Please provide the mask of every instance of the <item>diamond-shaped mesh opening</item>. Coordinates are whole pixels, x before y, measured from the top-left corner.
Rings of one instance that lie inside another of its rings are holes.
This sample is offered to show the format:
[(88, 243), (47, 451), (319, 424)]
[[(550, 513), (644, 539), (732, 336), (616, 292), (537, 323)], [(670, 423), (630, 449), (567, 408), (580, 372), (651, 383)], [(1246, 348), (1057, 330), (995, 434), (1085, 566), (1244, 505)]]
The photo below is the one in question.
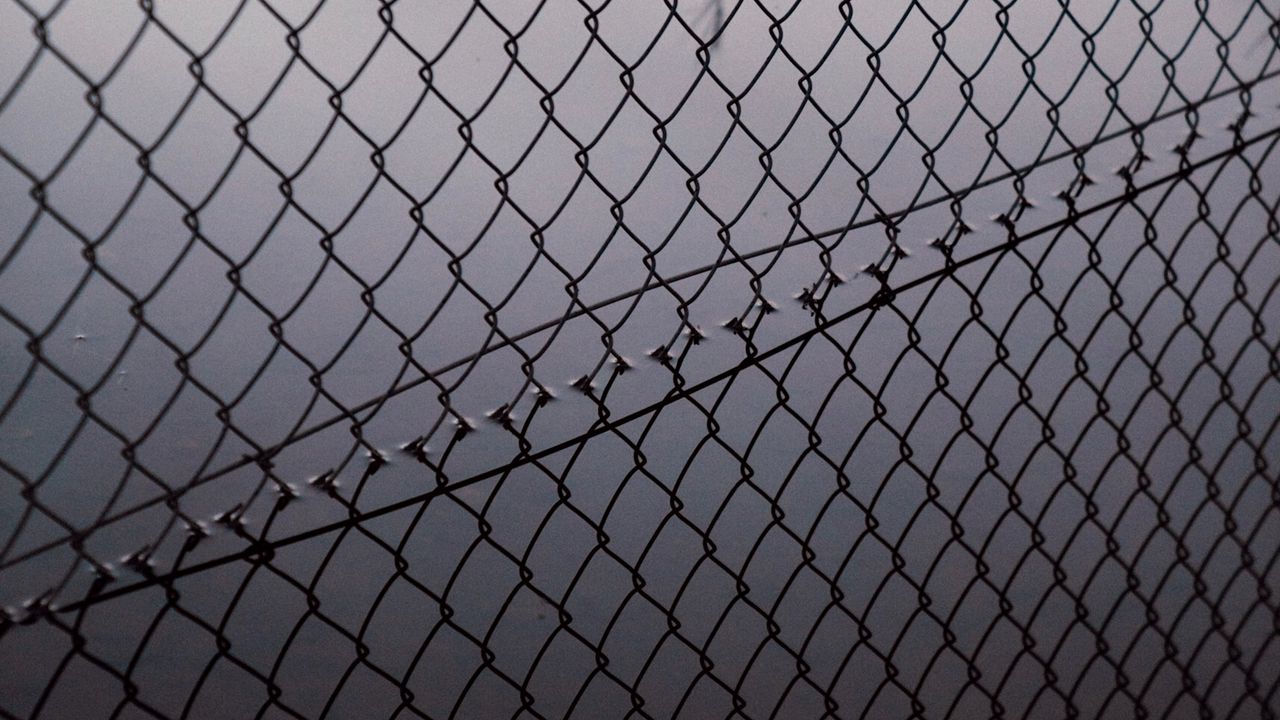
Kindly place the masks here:
[(245, 2), (0, 0), (0, 718), (113, 717), (1267, 717), (1277, 716), (1280, 414), (1280, 228), (1274, 154), (1280, 138), (1280, 9), (1268, 0), (1065, 2), (571, 1), (249, 0)]

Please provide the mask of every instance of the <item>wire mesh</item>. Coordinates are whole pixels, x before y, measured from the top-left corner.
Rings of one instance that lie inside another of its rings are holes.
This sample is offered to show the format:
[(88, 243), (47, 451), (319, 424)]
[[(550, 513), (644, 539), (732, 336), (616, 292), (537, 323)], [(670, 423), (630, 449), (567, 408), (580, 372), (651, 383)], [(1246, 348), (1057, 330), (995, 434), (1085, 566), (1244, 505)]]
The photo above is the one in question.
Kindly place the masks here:
[(818, 2), (259, 0), (213, 2), (0, 1), (0, 604), (0, 717), (644, 717), (1125, 717), (1277, 717), (1280, 406), (1278, 11), (1263, 0)]

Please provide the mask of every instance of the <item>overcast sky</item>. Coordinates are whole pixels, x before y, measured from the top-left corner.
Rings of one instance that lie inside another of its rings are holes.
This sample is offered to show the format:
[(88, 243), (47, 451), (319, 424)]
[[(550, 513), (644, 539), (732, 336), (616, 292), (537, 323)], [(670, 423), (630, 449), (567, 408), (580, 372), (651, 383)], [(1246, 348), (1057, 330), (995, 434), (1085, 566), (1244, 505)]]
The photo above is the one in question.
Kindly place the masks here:
[[(1275, 458), (1274, 323), (1255, 342), (1255, 321), (1276, 317), (1274, 218), (1275, 47), (1262, 6), (1246, 2), (1174, 3), (1017, 1), (1005, 12), (995, 2), (679, 2), (493, 2), (156, 0), (152, 18), (128, 0), (0, 1), (0, 553), (0, 603), (11, 606), (50, 590), (69, 603), (88, 588), (91, 564), (66, 539), (88, 528), (84, 554), (132, 581), (121, 559), (139, 551), (167, 570), (193, 521), (213, 534), (186, 563), (221, 557), (245, 546), (213, 521), (225, 512), (273, 540), (318, 528), (349, 513), (307, 481), (331, 472), (346, 505), (367, 513), (446, 484), (467, 487), (426, 503), (431, 520), (413, 524), (414, 505), (370, 531), (402, 551), (430, 589), (443, 593), (455, 566), (474, 568), (449, 591), (477, 637), (500, 625), (498, 604), (519, 585), (511, 560), (492, 550), (462, 561), (482, 513), (501, 545), (536, 567), (538, 591), (569, 605), (633, 677), (666, 621), (624, 614), (630, 575), (595, 552), (595, 523), (669, 600), (711, 535), (800, 647), (833, 583), (787, 593), (799, 545), (772, 546), (770, 504), (784, 507), (873, 631), (895, 639), (912, 623), (869, 607), (915, 607), (915, 591), (894, 572), (884, 542), (847, 568), (869, 516), (907, 556), (908, 577), (935, 580), (960, 615), (985, 628), (994, 603), (964, 605), (974, 559), (962, 553), (933, 569), (955, 513), (981, 542), (997, 535), (1011, 506), (978, 445), (962, 437), (959, 409), (934, 393), (940, 363), (989, 444), (1059, 550), (1083, 520), (1083, 494), (1056, 495), (1066, 471), (1106, 490), (1119, 540), (1134, 551), (1158, 526), (1153, 506), (1121, 511), (1146, 472), (1161, 479), (1191, 537), (1206, 490), (1180, 439), (1166, 440), (1169, 404), (1150, 393), (1150, 363), (1160, 368), (1230, 497), (1250, 497), (1254, 456)], [(375, 597), (395, 571), (384, 547), (326, 536), (294, 546), (297, 578), (324, 577), (322, 597), (349, 628), (379, 616), (386, 664), (403, 673), (423, 634), (395, 632), (437, 605)], [(938, 238), (962, 261), (1008, 240), (998, 214), (1020, 212), (1019, 196), (1036, 205), (1017, 217), (1022, 255), (997, 254), (898, 297), (898, 311), (861, 312), (827, 325), (877, 292), (880, 268), (899, 286), (943, 269)], [(281, 654), (261, 628), (298, 622), (289, 589), (250, 589), (265, 605), (247, 617), (239, 647), (266, 671)], [(555, 605), (524, 589), (507, 611), (534, 630), (508, 638), (507, 672), (521, 673), (554, 625)], [(598, 429), (603, 406), (614, 419), (649, 407), (631, 423), (479, 483), (472, 479), (519, 456), (521, 433), (535, 452)], [(1049, 580), (1014, 586), (1029, 529), (992, 551), (1018, 608), (1037, 608)], [(23, 717), (50, 676), (40, 664), (0, 682), (0, 705)], [(215, 619), (249, 570), (239, 562), (186, 592)], [(1128, 207), (1111, 208), (1129, 168), (1139, 184), (1173, 176), (1190, 130), (1194, 183), (1159, 183)], [(85, 630), (126, 664), (141, 635), (98, 618)], [(159, 609), (154, 590), (115, 600), (116, 614), (148, 623)], [(764, 368), (724, 376), (688, 401), (661, 402), (673, 389), (715, 379), (757, 352)], [(1218, 160), (1247, 101), (1247, 162)], [(0, 640), (0, 660), (12, 666), (16, 647), (48, 645), (41, 662), (63, 652), (33, 629), (21, 641)], [(901, 435), (945, 491), (940, 505), (901, 454)], [(837, 641), (806, 656), (832, 678), (849, 648)], [(1044, 610), (1046, 643), (1070, 633), (1073, 608)], [(582, 678), (568, 670), (546, 681), (543, 696), (565, 703)], [(1102, 539), (1086, 552), (1058, 560), (1083, 579), (1100, 562)], [(792, 670), (749, 684), (767, 706), (783, 694)], [(993, 335), (972, 324), (972, 294), (1013, 355), (1002, 366)], [(698, 586), (707, 613), (734, 607), (731, 591)], [(939, 647), (933, 638), (900, 656), (916, 673)], [(272, 513), (281, 482), (305, 496), (285, 513)], [(609, 566), (577, 591), (568, 579), (595, 561)], [(1117, 427), (1123, 424), (1139, 449), (1116, 460)], [(1159, 574), (1174, 558), (1164, 547), (1137, 571)], [(671, 530), (670, 496), (688, 506), (684, 531)], [(337, 693), (348, 701), (385, 697), (388, 685)], [(1249, 400), (1219, 404), (1220, 373)], [(863, 484), (829, 510), (842, 473)], [(157, 639), (153, 655), (207, 663)], [(758, 640), (744, 629), (725, 657), (752, 652)], [(180, 704), (201, 693), (178, 681), (162, 691)], [(307, 654), (341, 654), (324, 640), (297, 640)], [(1130, 352), (1131, 323), (1149, 342), (1146, 356)], [(648, 676), (690, 677), (675, 659)], [(397, 450), (417, 441), (428, 451), (426, 465)], [(1204, 570), (1224, 593), (1233, 567)], [(507, 699), (493, 699), (474, 713), (511, 713)], [(925, 693), (935, 701), (957, 691), (948, 679)], [(842, 470), (816, 459), (811, 431)], [(1199, 313), (1201, 336), (1180, 321), (1189, 306)], [(558, 483), (572, 489), (574, 515), (554, 492)], [(339, 559), (318, 573), (319, 558), (340, 544)], [(570, 386), (584, 376), (603, 405)], [(1240, 416), (1253, 423), (1249, 443), (1237, 439)], [(391, 463), (368, 479), (370, 453)], [(1237, 274), (1248, 289), (1245, 303), (1231, 295)], [(886, 600), (862, 597), (884, 579)], [(1054, 341), (1054, 313), (1071, 331)], [(799, 299), (822, 294), (820, 315)], [(1065, 213), (1099, 206), (1073, 225)], [(272, 448), (270, 469), (249, 462)], [(504, 406), (521, 432), (501, 428)], [(459, 421), (476, 432), (452, 442)], [(744, 466), (761, 488), (743, 490)], [(1040, 281), (1043, 301), (1022, 303)], [(1121, 593), (1122, 575), (1098, 583)], [(751, 326), (749, 345), (729, 329)], [(1064, 447), (1081, 467), (1063, 470)]]

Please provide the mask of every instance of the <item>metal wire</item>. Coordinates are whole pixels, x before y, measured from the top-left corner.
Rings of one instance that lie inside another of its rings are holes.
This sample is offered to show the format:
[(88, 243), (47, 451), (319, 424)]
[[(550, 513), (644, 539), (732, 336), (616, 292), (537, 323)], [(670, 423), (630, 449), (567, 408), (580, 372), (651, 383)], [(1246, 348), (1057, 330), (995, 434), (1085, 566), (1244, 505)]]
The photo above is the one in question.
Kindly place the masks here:
[[(30, 54), (0, 79), (0, 199), (15, 233), (0, 246), (0, 318), (6, 324), (0, 414), (0, 604), (0, 717), (1276, 717), (1280, 674), (1280, 484), (1280, 224), (1273, 154), (1280, 139), (1280, 20), (1266, 2), (980, 2), (823, 5), (830, 38), (812, 38), (811, 3), (658, 3), (652, 35), (615, 24), (641, 4), (472, 2), (440, 7), (435, 45), (422, 39), (421, 11), (400, 2), (242, 0), (216, 12), (202, 45), (163, 2), (104, 11), (128, 30), (95, 65), (58, 39), (87, 1), (4, 0), (34, 35)], [(252, 103), (216, 73), (221, 51), (247, 32), (278, 36), (283, 59)], [(112, 98), (133, 71), (159, 84), (156, 43), (182, 62), (185, 87), (169, 105), (147, 84), (149, 134)], [(224, 232), (225, 207), (252, 165), (270, 180), (272, 212), (261, 228)], [(54, 111), (22, 109), (74, 81), (88, 113), (63, 145), (21, 129), (59, 122)], [(456, 59), (477, 51), (482, 30), (503, 59), (496, 80), (468, 102)], [(104, 136), (136, 162), (137, 177), (109, 176), (119, 198), (75, 191), (105, 155)], [(407, 145), (416, 121), (457, 130), (457, 153)], [(391, 67), (413, 76), (404, 105), (362, 92)], [(170, 161), (185, 132), (210, 145), (235, 137), (231, 156)], [(289, 163), (264, 130), (281, 107), (304, 149)], [(778, 101), (768, 78), (780, 71), (798, 88), (796, 107), (753, 114), (753, 98)], [(337, 17), (377, 21), (368, 45), (316, 30)], [(298, 77), (322, 89), (320, 131), (301, 140), (316, 108), (296, 99)], [(76, 324), (96, 307), (120, 329), (105, 346)], [(544, 34), (573, 49), (552, 73), (534, 49)], [(169, 238), (163, 259), (129, 252), (137, 233)], [(43, 264), (54, 234), (76, 247), (76, 265)], [(351, 145), (369, 162), (359, 173), (318, 157)], [(656, 223), (645, 194), (669, 192), (672, 176), (684, 184)], [(505, 118), (508, 88), (525, 87), (527, 118)], [(703, 94), (713, 96), (726, 131), (704, 129)], [(455, 187), (485, 211), (467, 228)], [(428, 277), (431, 291), (400, 292), (403, 277)], [(869, 68), (862, 86), (845, 65), (849, 51)], [(575, 168), (561, 196), (551, 159)], [(736, 67), (746, 44), (761, 51), (758, 68)], [(617, 83), (606, 92), (588, 83), (602, 67)], [(195, 306), (208, 309), (194, 327), (173, 320)], [(282, 304), (270, 288), (289, 281), (301, 288)], [(316, 263), (301, 258), (288, 233), (303, 235)], [(638, 171), (619, 182), (615, 168), (639, 155)], [(561, 310), (534, 316), (532, 292)], [(587, 131), (581, 117), (597, 105), (606, 111)], [(421, 161), (441, 166), (428, 181), (414, 173)], [(646, 150), (609, 150), (618, 135)], [(796, 172), (820, 141), (819, 164)], [(154, 267), (142, 284), (129, 265)], [(186, 174), (210, 175), (197, 192)]]

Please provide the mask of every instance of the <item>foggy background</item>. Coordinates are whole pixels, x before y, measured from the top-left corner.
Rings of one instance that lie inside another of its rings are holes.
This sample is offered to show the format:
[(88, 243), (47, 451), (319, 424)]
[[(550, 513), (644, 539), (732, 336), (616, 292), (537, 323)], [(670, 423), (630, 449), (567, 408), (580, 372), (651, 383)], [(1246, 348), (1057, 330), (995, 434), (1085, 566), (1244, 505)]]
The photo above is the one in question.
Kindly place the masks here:
[[(1257, 716), (1275, 707), (1278, 383), (1275, 12), (1262, 3), (1088, 2), (831, 2), (493, 2), (0, 0), (0, 605), (0, 711), (7, 717), (805, 717), (990, 716), (1136, 716)], [(209, 567), (79, 606), (99, 577), (108, 592), (207, 561)], [(254, 539), (280, 545), (269, 557), (241, 557)], [(901, 289), (888, 304), (871, 302), (882, 282)]]

